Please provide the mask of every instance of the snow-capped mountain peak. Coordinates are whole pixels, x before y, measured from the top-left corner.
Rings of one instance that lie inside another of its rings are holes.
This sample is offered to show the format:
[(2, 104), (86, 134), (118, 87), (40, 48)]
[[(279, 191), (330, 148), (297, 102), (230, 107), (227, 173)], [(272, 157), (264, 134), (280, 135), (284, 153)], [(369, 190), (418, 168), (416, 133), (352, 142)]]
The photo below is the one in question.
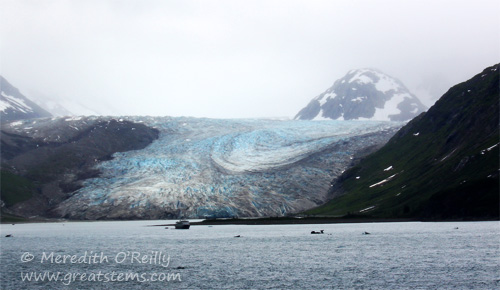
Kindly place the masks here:
[(407, 88), (398, 80), (374, 69), (357, 69), (349, 71), (343, 78), (336, 81), (333, 86), (315, 98), (304, 108), (298, 113), (295, 119), (304, 120), (365, 120), (388, 121), (406, 121), (411, 119), (427, 109), (419, 99), (409, 92)]

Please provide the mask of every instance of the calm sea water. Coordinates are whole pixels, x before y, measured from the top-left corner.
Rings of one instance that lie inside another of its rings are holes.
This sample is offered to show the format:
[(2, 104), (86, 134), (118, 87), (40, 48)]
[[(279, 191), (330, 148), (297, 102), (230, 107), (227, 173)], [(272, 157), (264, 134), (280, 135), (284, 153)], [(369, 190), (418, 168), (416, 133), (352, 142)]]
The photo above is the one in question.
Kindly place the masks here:
[[(166, 223), (164, 221), (134, 221), (130, 222), (85, 222), (1, 225), (1, 289), (251, 289), (500, 289), (500, 222), (428, 223), (379, 223), (312, 225), (220, 226), (193, 226), (188, 231), (147, 226)], [(324, 235), (310, 235), (311, 230), (325, 230)], [(6, 234), (13, 234), (13, 238), (5, 238)], [(363, 235), (365, 231), (372, 234)]]

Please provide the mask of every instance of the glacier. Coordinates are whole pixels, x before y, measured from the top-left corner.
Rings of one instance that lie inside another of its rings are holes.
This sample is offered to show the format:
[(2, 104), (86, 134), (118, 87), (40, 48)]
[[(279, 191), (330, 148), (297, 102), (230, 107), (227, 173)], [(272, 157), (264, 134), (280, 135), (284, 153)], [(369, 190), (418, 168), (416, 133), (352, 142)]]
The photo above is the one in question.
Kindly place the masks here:
[(115, 153), (111, 160), (99, 163), (97, 167), (101, 172), (99, 177), (86, 180), (82, 187), (54, 209), (58, 216), (75, 219), (136, 219), (281, 216), (302, 211), (320, 205), (329, 199), (328, 192), (332, 181), (351, 165), (355, 156), (371, 147), (385, 143), (404, 124), (400, 122), (364, 121), (298, 121), (234, 119), (229, 120), (182, 117), (119, 117), (123, 119), (157, 128), (160, 132), (159, 138), (142, 150)]

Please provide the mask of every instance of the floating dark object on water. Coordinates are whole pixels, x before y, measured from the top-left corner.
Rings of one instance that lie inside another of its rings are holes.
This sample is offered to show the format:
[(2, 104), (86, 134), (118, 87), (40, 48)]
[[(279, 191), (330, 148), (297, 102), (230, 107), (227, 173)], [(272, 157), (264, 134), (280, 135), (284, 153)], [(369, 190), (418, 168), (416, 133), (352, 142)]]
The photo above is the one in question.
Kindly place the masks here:
[(168, 227), (165, 227), (165, 229), (168, 229)]
[(369, 235), (371, 233), (364, 231), (366, 232), (361, 233), (364, 235)]
[(185, 267), (181, 266), (179, 266), (175, 269), (185, 269)]
[(4, 237), (14, 237), (12, 236), (14, 235), (8, 234)]
[(455, 227), (454, 229), (459, 229), (459, 227)]
[(190, 224), (189, 221), (185, 220), (181, 220), (177, 222), (176, 221), (175, 228), (176, 229), (188, 229), (190, 228)]
[(233, 236), (236, 238), (242, 237), (239, 235), (235, 235), (237, 236)]
[(320, 230), (320, 232), (312, 231), (311, 230), (311, 234), (324, 234), (324, 230)]

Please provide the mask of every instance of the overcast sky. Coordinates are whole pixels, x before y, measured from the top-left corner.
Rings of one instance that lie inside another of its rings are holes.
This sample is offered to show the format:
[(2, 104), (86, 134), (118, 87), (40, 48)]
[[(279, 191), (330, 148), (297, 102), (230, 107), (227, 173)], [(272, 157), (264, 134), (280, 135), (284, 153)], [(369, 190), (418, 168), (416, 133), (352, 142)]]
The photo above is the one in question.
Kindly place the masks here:
[(323, 92), (351, 69), (369, 67), (378, 69), (401, 80), (425, 105), (430, 105), (451, 86), (468, 79), (486, 67), (500, 62), (500, 1), (494, 0), (371, 1), (263, 0), (135, 1), (76, 0), (62, 1), (40, 0), (0, 0), (1, 74), (30, 99), (47, 98), (82, 104), (102, 114), (113, 115), (133, 115), (186, 116), (223, 118), (292, 117), (314, 97)]

